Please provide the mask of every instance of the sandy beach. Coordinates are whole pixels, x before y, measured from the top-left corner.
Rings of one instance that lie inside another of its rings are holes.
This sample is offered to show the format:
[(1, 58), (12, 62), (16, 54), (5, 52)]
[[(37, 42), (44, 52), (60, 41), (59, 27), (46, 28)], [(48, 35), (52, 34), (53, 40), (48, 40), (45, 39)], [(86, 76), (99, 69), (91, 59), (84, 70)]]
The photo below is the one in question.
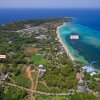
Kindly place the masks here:
[(62, 26), (58, 26), (57, 29), (56, 34), (57, 32), (57, 36), (59, 40), (59, 41), (63, 46), (67, 54), (70, 58), (72, 61), (76, 61), (75, 60), (74, 56), (70, 53), (69, 49), (64, 43), (61, 37), (60, 38), (59, 28)]
[[(60, 36), (59, 28), (64, 25), (60, 25), (62, 26), (58, 26), (57, 29), (56, 34), (57, 32), (57, 38), (58, 38), (60, 43), (61, 43), (65, 50), (67, 54), (73, 62), (74, 61), (77, 60), (75, 58), (71, 53), (68, 47), (67, 48), (67, 44), (66, 46), (65, 44), (61, 37)], [(93, 70), (99, 72), (100, 74), (100, 70), (98, 70), (93, 67)]]

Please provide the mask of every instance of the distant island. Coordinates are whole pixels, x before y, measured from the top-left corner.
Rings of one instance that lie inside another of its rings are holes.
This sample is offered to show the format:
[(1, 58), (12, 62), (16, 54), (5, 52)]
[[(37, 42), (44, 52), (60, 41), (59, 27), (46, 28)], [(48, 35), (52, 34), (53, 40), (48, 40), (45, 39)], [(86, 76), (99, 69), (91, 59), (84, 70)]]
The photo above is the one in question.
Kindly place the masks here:
[(34, 19), (19, 21), (12, 22), (4, 24), (0, 24), (0, 100), (67, 100), (65, 99), (72, 100), (98, 100), (100, 97), (100, 73), (92, 71), (88, 73), (90, 67), (94, 62), (90, 63), (92, 64), (87, 65), (83, 62), (75, 60), (73, 55), (71, 55), (70, 51), (67, 47), (63, 42), (62, 38), (60, 36), (59, 28), (64, 22), (68, 22), (72, 21), (72, 18), (66, 18), (68, 17), (64, 18), (56, 18), (38, 19)]

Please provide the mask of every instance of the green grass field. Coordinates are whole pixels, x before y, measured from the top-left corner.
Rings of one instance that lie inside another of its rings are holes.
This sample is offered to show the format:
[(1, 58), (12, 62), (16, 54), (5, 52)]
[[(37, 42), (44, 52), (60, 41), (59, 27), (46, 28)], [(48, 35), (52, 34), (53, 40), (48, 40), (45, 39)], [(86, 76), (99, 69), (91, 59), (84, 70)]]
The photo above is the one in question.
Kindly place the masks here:
[(66, 97), (64, 96), (54, 96), (56, 97), (52, 96), (40, 96), (35, 99), (37, 100), (66, 100)]
[(33, 63), (36, 64), (45, 64), (46, 60), (45, 58), (44, 58), (40, 55), (33, 55), (32, 58)]

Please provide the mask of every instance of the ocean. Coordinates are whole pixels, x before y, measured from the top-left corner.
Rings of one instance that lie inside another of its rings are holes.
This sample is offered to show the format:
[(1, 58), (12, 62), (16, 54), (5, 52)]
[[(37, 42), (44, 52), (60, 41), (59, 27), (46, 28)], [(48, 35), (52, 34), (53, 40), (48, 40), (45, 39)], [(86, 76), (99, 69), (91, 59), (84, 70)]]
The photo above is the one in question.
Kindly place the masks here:
[[(73, 21), (69, 23), (65, 23), (60, 29), (61, 36), (63, 39), (66, 45), (68, 45), (72, 53), (78, 59), (82, 59), (80, 60), (88, 62), (90, 63), (91, 61), (95, 61), (98, 63), (93, 67), (100, 70), (100, 9), (0, 9), (0, 22), (1, 24), (5, 23), (9, 23), (9, 22), (29, 19), (38, 18), (45, 18), (62, 17), (72, 17), (73, 19)], [(74, 33), (79, 35), (80, 36), (79, 40), (71, 40), (70, 41), (69, 36), (71, 33)]]

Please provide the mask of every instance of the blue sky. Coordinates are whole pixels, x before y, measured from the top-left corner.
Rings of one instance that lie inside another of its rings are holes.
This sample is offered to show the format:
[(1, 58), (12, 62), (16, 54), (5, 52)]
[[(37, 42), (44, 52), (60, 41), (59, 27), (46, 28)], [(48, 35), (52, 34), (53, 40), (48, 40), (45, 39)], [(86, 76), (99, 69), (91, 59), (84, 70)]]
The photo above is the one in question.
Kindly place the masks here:
[(0, 0), (0, 8), (100, 8), (100, 0)]

